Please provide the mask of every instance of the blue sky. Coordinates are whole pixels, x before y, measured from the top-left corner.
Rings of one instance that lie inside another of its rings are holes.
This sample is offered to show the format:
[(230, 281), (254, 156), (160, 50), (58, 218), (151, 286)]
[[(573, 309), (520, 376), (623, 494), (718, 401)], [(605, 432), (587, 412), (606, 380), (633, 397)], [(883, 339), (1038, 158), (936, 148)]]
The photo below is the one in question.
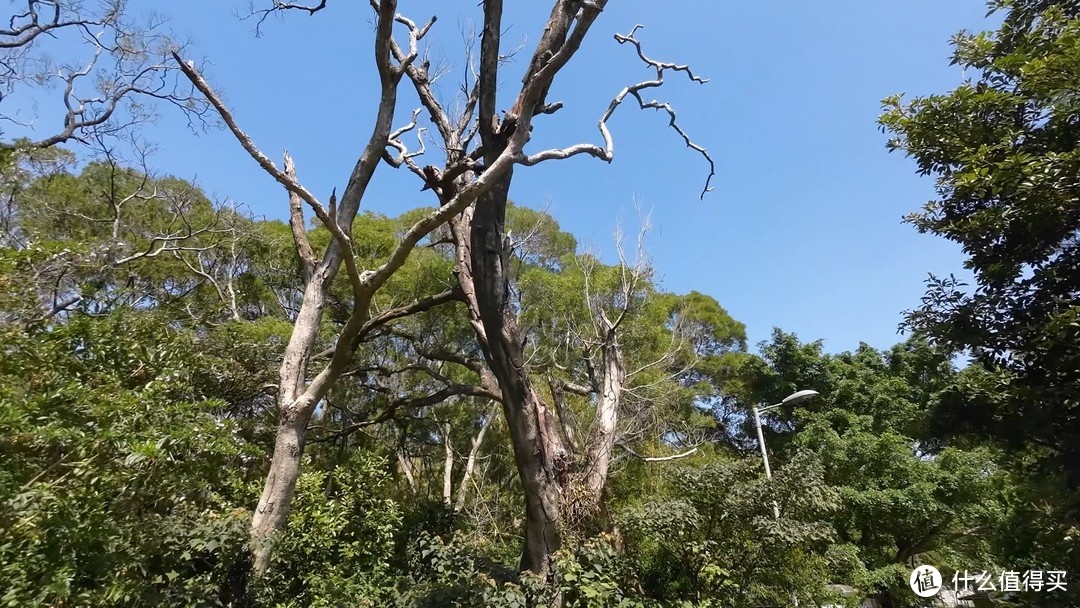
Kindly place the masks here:
[[(611, 36), (641, 22), (645, 52), (659, 59), (689, 63), (711, 81), (703, 87), (673, 76), (662, 98), (676, 106), (682, 126), (718, 161), (713, 193), (697, 200), (707, 171), (702, 159), (684, 147), (659, 114), (624, 106), (611, 123), (616, 140), (616, 159), (609, 165), (584, 157), (516, 171), (512, 198), (520, 204), (547, 209), (583, 243), (610, 255), (616, 221), (635, 222), (635, 198), (652, 214), (651, 255), (664, 287), (677, 293), (695, 290), (711, 294), (746, 326), (752, 343), (765, 338), (775, 325), (806, 339), (824, 338), (827, 351), (852, 350), (861, 340), (879, 348), (895, 344), (902, 310), (918, 305), (927, 272), (960, 272), (962, 259), (957, 248), (933, 236), (921, 235), (900, 220), (933, 196), (932, 181), (915, 175), (913, 163), (884, 149), (885, 136), (876, 127), (880, 99), (893, 93), (924, 94), (948, 91), (964, 79), (959, 67), (949, 67), (949, 37), (960, 29), (987, 29), (984, 0), (912, 0), (901, 3), (858, 0), (664, 3), (622, 0), (611, 3), (573, 63), (559, 76), (550, 96), (567, 104), (557, 115), (539, 118), (532, 145), (538, 147), (598, 140), (595, 122), (620, 87), (650, 76), (628, 47), (619, 46)], [(247, 1), (199, 0), (171, 3), (135, 0), (134, 6), (169, 14), (171, 27), (191, 40), (189, 56), (209, 60), (208, 77), (227, 99), (243, 127), (275, 161), (289, 148), (304, 184), (320, 194), (342, 186), (370, 130), (377, 94), (372, 78), (370, 10), (364, 2), (331, 1), (329, 9), (313, 17), (297, 14), (267, 22), (262, 38), (253, 36), (253, 22), (237, 20)], [(285, 194), (224, 131), (193, 136), (179, 116), (167, 114), (147, 135), (161, 144), (153, 162), (157, 169), (196, 180), (214, 196), (231, 198), (268, 217), (285, 218)], [(433, 2), (401, 0), (399, 11), (422, 22), (435, 13), (440, 19), (429, 36), (432, 55), (461, 64), (461, 26), (481, 16), (477, 0)], [(518, 60), (503, 78), (502, 99), (511, 99), (550, 5), (545, 2), (507, 1), (505, 44), (527, 43)], [(412, 176), (382, 167), (362, 207), (389, 214), (432, 203)], [(417, 101), (404, 85), (398, 122), (403, 125)], [(449, 99), (460, 80), (448, 75), (442, 89)]]

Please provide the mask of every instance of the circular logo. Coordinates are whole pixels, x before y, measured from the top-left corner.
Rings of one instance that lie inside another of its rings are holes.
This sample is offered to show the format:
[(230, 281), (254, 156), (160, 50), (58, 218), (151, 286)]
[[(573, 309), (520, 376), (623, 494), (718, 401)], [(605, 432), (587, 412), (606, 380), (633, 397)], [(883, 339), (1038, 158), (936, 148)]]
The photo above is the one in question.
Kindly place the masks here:
[(920, 597), (927, 598), (937, 595), (941, 588), (943, 581), (940, 573), (934, 566), (921, 565), (911, 572), (909, 579), (909, 584), (913, 592)]

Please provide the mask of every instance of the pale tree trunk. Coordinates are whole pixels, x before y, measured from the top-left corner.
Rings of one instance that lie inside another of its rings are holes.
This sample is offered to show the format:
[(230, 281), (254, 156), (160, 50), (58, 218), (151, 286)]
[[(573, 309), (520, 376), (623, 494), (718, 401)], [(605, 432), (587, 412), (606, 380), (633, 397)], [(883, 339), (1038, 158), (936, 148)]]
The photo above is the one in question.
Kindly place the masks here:
[(329, 266), (323, 264), (309, 282), (287, 346), (279, 372), (279, 389), (277, 399), (279, 406), (279, 422), (272, 457), (263, 492), (253, 515), (251, 530), (253, 546), (253, 568), (256, 574), (264, 572), (268, 566), (272, 548), (272, 535), (285, 526), (299, 474), (307, 425), (315, 409), (316, 402), (300, 400), (306, 379), (308, 359), (315, 344), (326, 296), (323, 286), (333, 274)]
[[(270, 563), (275, 534), (285, 527), (299, 475), (307, 424), (319, 403), (349, 363), (354, 339), (369, 317), (369, 299), (378, 285), (362, 285), (354, 267), (349, 236), (362, 199), (387, 145), (396, 106), (399, 76), (391, 65), (391, 42), (396, 0), (382, 0), (378, 9), (375, 56), (381, 79), (381, 98), (372, 133), (349, 178), (339, 208), (332, 194), (328, 210), (309, 197), (303, 197), (315, 210), (319, 218), (334, 235), (317, 264), (303, 225), (301, 193), (290, 158), (286, 155), (284, 172), (280, 174), (239, 128), (200, 76), (189, 72), (189, 77), (212, 101), (242, 144), (262, 166), (288, 188), (290, 196), (290, 222), (306, 285), (303, 300), (280, 366), (278, 395), (279, 423), (272, 459), (262, 495), (254, 513), (251, 526), (253, 572), (258, 576), (265, 572)], [(339, 336), (331, 361), (309, 385), (307, 367), (317, 340), (329, 289), (343, 262), (348, 264), (355, 298), (353, 314)]]
[(252, 521), (251, 533), (253, 540), (254, 572), (263, 572), (268, 567), (271, 550), (272, 534), (283, 527), (290, 509), (300, 471), (300, 464), (304, 446), (305, 432), (312, 410), (307, 408), (299, 408), (281, 412), (270, 468), (258, 506)]
[[(368, 328), (371, 300), (377, 290), (399, 269), (420, 240), (476, 202), (480, 220), (471, 240), (477, 244), (470, 257), (478, 276), (475, 281), (478, 308), (489, 345), (485, 353), (501, 394), (519, 469), (527, 493), (528, 531), (523, 566), (538, 573), (546, 571), (551, 553), (558, 547), (557, 523), (559, 504), (557, 474), (566, 468), (566, 455), (549, 415), (530, 384), (523, 358), (523, 341), (507, 299), (506, 255), (503, 226), (512, 165), (530, 165), (585, 153), (610, 162), (613, 153), (608, 131), (601, 125), (605, 146), (581, 144), (565, 150), (550, 150), (529, 156), (522, 153), (536, 114), (555, 111), (545, 100), (555, 74), (573, 57), (607, 0), (556, 0), (521, 89), (502, 129), (498, 129), (495, 102), (500, 61), (501, 0), (485, 0), (477, 100), (478, 124), (484, 151), (482, 166), (457, 145), (469, 130), (472, 109), (464, 123), (454, 127), (431, 90), (427, 64), (417, 65), (418, 44), (435, 20), (422, 27), (396, 13), (396, 0), (372, 2), (378, 13), (374, 48), (382, 93), (373, 133), (356, 164), (337, 209), (332, 195), (326, 207), (288, 171), (281, 172), (238, 126), (232, 114), (193, 65), (172, 53), (181, 71), (208, 100), (249, 155), (272, 177), (312, 209), (333, 238), (317, 265), (310, 253), (298, 204), (290, 206), (290, 220), (306, 279), (304, 301), (280, 370), (278, 407), (282, 417), (266, 487), (253, 518), (252, 531), (256, 575), (268, 567), (273, 533), (283, 529), (299, 472), (307, 421), (335, 381), (351, 365), (352, 353)], [(406, 165), (445, 200), (441, 206), (411, 226), (379, 268), (361, 272), (352, 253), (351, 226), (374, 170), (383, 159), (395, 166)], [(414, 83), (422, 103), (447, 143), (448, 165), (445, 172), (420, 170), (399, 137), (416, 126), (416, 122), (391, 134), (398, 83), (405, 74)], [(308, 382), (308, 369), (329, 287), (342, 262), (346, 265), (354, 299), (352, 315), (337, 337), (330, 361)], [(395, 19), (408, 30), (409, 42), (405, 49), (392, 38)], [(469, 172), (469, 183), (451, 191), (451, 181)], [(305, 8), (293, 3), (274, 3), (273, 11)], [(316, 12), (327, 6), (325, 2), (305, 10)], [(400, 151), (396, 157), (387, 153), (388, 145)], [(605, 118), (622, 101), (614, 101)]]
[(397, 457), (400, 468), (407, 481), (410, 490), (415, 492), (417, 489), (417, 485), (413, 471), (413, 467), (406, 457), (403, 451), (400, 448), (397, 452)]
[[(410, 66), (406, 71), (444, 144), (448, 159), (444, 169), (416, 164), (399, 137), (390, 141), (399, 154), (390, 158), (394, 166), (406, 166), (440, 197), (441, 209), (455, 209), (450, 201), (463, 200), (466, 193), (476, 193), (471, 218), (465, 205), (452, 211), (462, 217), (452, 225), (458, 250), (458, 278), (472, 314), (470, 319), (498, 387), (527, 504), (526, 539), (521, 568), (545, 575), (549, 570), (551, 556), (561, 543), (557, 526), (570, 460), (555, 421), (532, 386), (524, 355), (524, 338), (509, 300), (508, 247), (504, 232), (506, 205), (514, 164), (529, 166), (585, 154), (610, 162), (615, 152), (607, 121), (626, 98), (636, 99), (642, 108), (664, 109), (670, 116), (670, 124), (688, 145), (713, 163), (704, 149), (692, 143), (677, 124), (669, 105), (643, 101), (638, 92), (662, 85), (663, 70), (685, 71), (694, 81), (703, 82), (684, 67), (652, 61), (642, 54), (633, 32), (615, 39), (635, 46), (641, 59), (657, 70), (657, 79), (626, 86), (612, 101), (598, 123), (605, 145), (581, 144), (526, 155), (524, 148), (531, 135), (534, 116), (556, 112), (563, 104), (546, 101), (554, 77), (578, 51), (582, 41), (607, 4), (606, 0), (556, 0), (526, 72), (520, 92), (500, 124), (496, 110), (499, 66), (504, 57), (500, 50), (502, 0), (485, 0), (478, 78), (460, 120), (451, 120), (432, 90), (427, 67)], [(482, 144), (469, 155), (466, 151), (475, 126)], [(601, 441), (610, 445), (614, 440), (613, 428)], [(403, 19), (400, 23), (417, 32), (415, 24)], [(610, 462), (610, 446), (605, 451)]]
[[(549, 387), (552, 395), (552, 399), (563, 435), (568, 447), (572, 452), (576, 453), (579, 445), (571, 416), (565, 402), (566, 383), (561, 380), (549, 378)], [(586, 388), (583, 388), (582, 394), (588, 395), (590, 391)]]
[(227, 272), (227, 279), (226, 286), (229, 297), (229, 301), (231, 316), (234, 321), (240, 321), (241, 317), (239, 312), (237, 291), (235, 287), (236, 271), (239, 264), (239, 259), (237, 249), (236, 236), (234, 231), (233, 237), (230, 243), (230, 263)]
[(454, 512), (460, 512), (464, 509), (466, 498), (468, 494), (468, 487), (472, 479), (479, 453), (481, 447), (486, 434), (494, 419), (497, 412), (498, 403), (493, 403), (485, 416), (480, 429), (477, 434), (473, 439), (460, 484), (454, 508)]
[(615, 441), (621, 395), (624, 388), (626, 375), (621, 350), (617, 341), (616, 328), (602, 314), (599, 325), (603, 334), (601, 387), (594, 424), (591, 431), (584, 469), (583, 484), (586, 492), (587, 508), (592, 509), (599, 505), (609, 474), (611, 456)]
[(451, 432), (452, 428), (450, 423), (443, 423), (442, 428), (444, 451), (443, 483), (442, 496), (445, 505), (450, 506), (452, 499), (452, 486), (454, 454), (451, 439)]

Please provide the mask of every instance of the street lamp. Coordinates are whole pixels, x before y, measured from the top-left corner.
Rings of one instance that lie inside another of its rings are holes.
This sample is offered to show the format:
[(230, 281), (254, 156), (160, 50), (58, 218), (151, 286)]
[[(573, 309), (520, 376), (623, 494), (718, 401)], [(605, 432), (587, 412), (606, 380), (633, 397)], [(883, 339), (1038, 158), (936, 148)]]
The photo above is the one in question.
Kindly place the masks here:
[[(767, 480), (771, 478), (771, 472), (760, 420), (760, 414), (783, 405), (795, 405), (813, 398), (819, 395), (818, 391), (810, 390), (800, 390), (784, 398), (780, 403), (761, 408), (753, 406), (754, 421), (764, 464), (765, 472)], [(774, 500), (773, 505), (774, 518), (779, 519), (779, 509)]]

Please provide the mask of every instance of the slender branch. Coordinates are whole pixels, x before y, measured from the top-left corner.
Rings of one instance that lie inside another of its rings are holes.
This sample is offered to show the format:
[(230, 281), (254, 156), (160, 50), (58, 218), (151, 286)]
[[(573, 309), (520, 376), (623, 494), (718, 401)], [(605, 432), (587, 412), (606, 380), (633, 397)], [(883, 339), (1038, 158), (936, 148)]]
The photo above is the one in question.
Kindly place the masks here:
[(640, 454), (622, 442), (615, 444), (631, 455), (645, 462), (663, 462), (686, 458), (698, 452), (699, 448), (698, 445), (684, 452), (674, 455), (658, 457), (648, 457)]
[(689, 66), (657, 61), (646, 56), (643, 52), (640, 42), (634, 37), (638, 30), (645, 27), (640, 24), (636, 24), (632, 29), (629, 34), (625, 35), (616, 34), (615, 38), (620, 44), (629, 43), (633, 44), (636, 49), (638, 55), (642, 61), (659, 70), (669, 70), (685, 72), (692, 81), (702, 84), (709, 82), (710, 80), (696, 76)]
[(429, 310), (437, 306), (454, 301), (463, 301), (464, 297), (460, 287), (455, 287), (434, 295), (414, 301), (408, 305), (388, 310), (373, 317), (363, 326), (359, 335), (362, 337), (368, 334), (373, 330), (394, 320)]
[(491, 398), (490, 392), (481, 387), (469, 385), (453, 384), (423, 397), (398, 399), (386, 406), (380, 414), (373, 419), (351, 424), (340, 430), (322, 437), (309, 440), (313, 442), (326, 442), (346, 436), (366, 427), (385, 422), (395, 417), (398, 411), (405, 409), (415, 410), (436, 405), (456, 396), (467, 396)]
[(309, 16), (314, 14), (326, 8), (327, 0), (322, 0), (316, 5), (307, 5), (298, 3), (284, 2), (281, 0), (272, 0), (272, 6), (265, 9), (253, 10), (247, 15), (241, 18), (246, 19), (259, 15), (255, 28), (256, 37), (261, 36), (261, 26), (271, 14), (288, 10), (295, 10), (307, 12)]
[[(193, 62), (182, 60), (177, 53), (173, 52), (173, 56), (182, 71), (199, 91), (206, 97), (241, 145), (262, 168), (289, 191), (308, 203), (318, 218), (331, 233), (338, 245), (348, 272), (354, 293), (358, 300), (363, 297), (363, 283), (358, 270), (355, 265), (355, 258), (351, 253), (351, 239), (342, 228), (340, 224), (318, 200), (315, 196), (284, 171), (280, 170), (254, 143), (250, 137), (240, 128), (231, 112), (216, 93), (196, 69)], [(331, 196), (331, 210), (335, 198)]]
[(624, 87), (613, 99), (599, 121), (598, 126), (604, 142), (603, 146), (585, 143), (577, 144), (569, 147), (545, 150), (531, 155), (522, 154), (515, 159), (517, 163), (530, 166), (549, 160), (561, 160), (584, 154), (609, 162), (614, 159), (614, 141), (607, 123), (627, 96), (633, 96), (638, 103), (640, 109), (649, 109), (662, 110), (670, 116), (668, 125), (681, 137), (687, 146), (702, 155), (709, 164), (709, 171), (700, 199), (712, 190), (711, 181), (715, 174), (715, 162), (705, 148), (695, 143), (678, 123), (675, 110), (669, 103), (655, 100), (645, 101), (641, 95), (641, 91), (662, 86), (664, 82), (664, 74), (666, 70), (686, 72), (692, 81), (703, 84), (709, 81), (695, 75), (688, 66), (656, 61), (643, 54), (640, 43), (633, 35), (643, 26), (637, 25), (626, 35), (616, 34), (615, 39), (621, 44), (629, 43), (634, 45), (640, 58), (656, 70), (656, 78)]
[[(183, 72), (193, 84), (208, 100), (244, 149), (267, 173), (282, 185), (290, 192), (297, 195), (311, 206), (317, 213), (321, 212), (320, 219), (326, 214), (325, 209), (315, 196), (285, 172), (279, 169), (254, 143), (250, 137), (238, 125), (232, 113), (195, 67), (194, 62), (182, 60), (177, 52), (171, 53)], [(327, 215), (326, 222), (331, 224)]]
[[(28, 0), (27, 12), (15, 14), (10, 18), (8, 27), (0, 30), (0, 49), (12, 49), (29, 46), (37, 37), (43, 34), (55, 35), (54, 31), (66, 28), (90, 28), (104, 26), (114, 23), (119, 16), (121, 4), (114, 2), (100, 18), (89, 18), (77, 16), (66, 19), (62, 17), (62, 2), (58, 0)], [(46, 22), (37, 9), (39, 5), (52, 6)], [(18, 24), (22, 19), (28, 20), (24, 23)]]
[[(463, 301), (463, 296), (459, 287), (455, 287), (425, 298), (419, 299), (407, 305), (385, 311), (369, 319), (359, 330), (355, 338), (353, 350), (376, 329), (398, 319), (429, 310), (437, 306), (454, 301)], [(326, 358), (332, 355), (336, 350), (336, 346), (313, 355), (314, 359)]]

